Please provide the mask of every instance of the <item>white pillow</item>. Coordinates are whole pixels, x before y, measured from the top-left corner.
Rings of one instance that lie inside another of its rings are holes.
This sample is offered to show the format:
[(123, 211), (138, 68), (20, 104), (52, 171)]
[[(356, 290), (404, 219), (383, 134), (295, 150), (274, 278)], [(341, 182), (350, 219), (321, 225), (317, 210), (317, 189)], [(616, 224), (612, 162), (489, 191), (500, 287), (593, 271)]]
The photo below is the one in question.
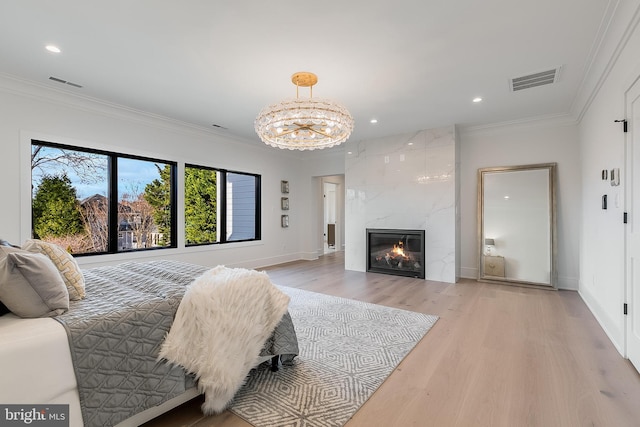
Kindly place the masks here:
[(46, 256), (42, 254), (29, 252), (14, 248), (0, 247), (0, 301), (17, 316), (30, 318), (37, 317), (49, 317), (61, 314), (69, 309), (69, 295), (66, 286), (53, 262)]
[(85, 297), (85, 282), (81, 271), (76, 261), (71, 254), (70, 254), (61, 247), (55, 244), (35, 239), (30, 239), (25, 242), (22, 249), (32, 252), (41, 253), (49, 257), (58, 270), (67, 288), (70, 301), (80, 300)]

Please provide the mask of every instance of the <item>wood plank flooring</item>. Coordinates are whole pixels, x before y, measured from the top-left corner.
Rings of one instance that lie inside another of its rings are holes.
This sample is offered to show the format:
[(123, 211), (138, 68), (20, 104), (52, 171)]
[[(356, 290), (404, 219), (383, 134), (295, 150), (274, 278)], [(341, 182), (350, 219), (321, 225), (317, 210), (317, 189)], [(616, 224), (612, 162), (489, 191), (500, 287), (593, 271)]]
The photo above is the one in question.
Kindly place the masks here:
[[(379, 274), (345, 271), (343, 252), (322, 256), (318, 261), (301, 261), (265, 268), (273, 282), (282, 285), (441, 316), (435, 326), (346, 425), (346, 427), (466, 426), (538, 426), (542, 427), (603, 426), (627, 427), (640, 426), (640, 376), (630, 363), (619, 355), (577, 293), (570, 291), (551, 291), (492, 284), (463, 279), (457, 285)], [(148, 423), (146, 427), (190, 426), (205, 427), (251, 427), (247, 423), (229, 412), (204, 418), (198, 409), (202, 398), (197, 398)]]

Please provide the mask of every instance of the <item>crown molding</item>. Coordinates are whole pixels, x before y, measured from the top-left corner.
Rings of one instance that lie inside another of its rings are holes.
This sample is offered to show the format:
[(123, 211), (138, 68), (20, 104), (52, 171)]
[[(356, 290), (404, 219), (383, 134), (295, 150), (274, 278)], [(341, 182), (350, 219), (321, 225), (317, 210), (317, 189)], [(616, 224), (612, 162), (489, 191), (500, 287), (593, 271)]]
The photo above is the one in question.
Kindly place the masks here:
[(602, 20), (598, 34), (593, 43), (589, 60), (585, 67), (584, 77), (574, 99), (571, 110), (579, 122), (581, 121), (604, 84), (637, 27), (640, 20), (640, 0), (610, 0), (607, 6), (607, 11)]
[[(277, 152), (281, 155), (299, 159), (300, 155), (298, 151), (280, 150), (269, 147), (258, 140), (249, 140), (211, 128), (206, 127), (135, 109), (129, 107), (80, 94), (72, 93), (8, 74), (0, 73), (0, 91), (36, 100), (40, 102), (46, 102), (112, 118), (131, 122), (182, 134), (211, 139), (212, 137), (221, 142), (241, 143), (252, 149), (270, 153)], [(311, 158), (318, 158), (317, 154)]]
[(248, 140), (213, 129), (136, 109), (80, 94), (73, 93), (11, 75), (0, 73), (0, 91), (40, 101), (63, 106), (91, 113), (162, 129), (207, 138), (215, 137), (216, 139), (229, 140), (249, 145), (258, 150), (261, 146), (254, 141)]
[(457, 134), (462, 135), (476, 133), (487, 133), (500, 131), (508, 129), (516, 129), (520, 130), (524, 129), (539, 128), (574, 126), (578, 124), (578, 120), (572, 114), (566, 113), (561, 114), (556, 114), (532, 117), (509, 121), (477, 125), (456, 125)]

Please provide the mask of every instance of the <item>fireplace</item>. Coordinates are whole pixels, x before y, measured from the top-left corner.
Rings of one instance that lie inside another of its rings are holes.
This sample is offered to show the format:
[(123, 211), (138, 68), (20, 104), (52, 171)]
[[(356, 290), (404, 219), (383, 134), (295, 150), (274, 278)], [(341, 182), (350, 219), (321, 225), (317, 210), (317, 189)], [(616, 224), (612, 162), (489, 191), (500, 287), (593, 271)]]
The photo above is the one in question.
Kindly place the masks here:
[(385, 229), (367, 229), (367, 272), (373, 272), (420, 278), (425, 279), (425, 230)]

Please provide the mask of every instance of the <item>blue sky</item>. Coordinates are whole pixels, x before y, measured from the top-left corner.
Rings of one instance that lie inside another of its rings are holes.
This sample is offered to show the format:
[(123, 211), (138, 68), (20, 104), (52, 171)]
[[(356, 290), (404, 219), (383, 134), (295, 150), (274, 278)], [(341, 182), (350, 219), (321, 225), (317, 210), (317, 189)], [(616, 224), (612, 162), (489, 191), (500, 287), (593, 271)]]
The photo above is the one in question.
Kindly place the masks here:
[[(122, 158), (118, 158), (118, 193), (120, 199), (125, 192), (131, 193), (134, 192), (143, 193), (146, 185), (155, 179), (160, 177), (154, 162), (134, 159)], [(106, 195), (108, 191), (106, 169), (107, 161), (107, 157), (98, 155), (98, 160), (105, 169), (104, 174), (91, 176), (90, 182), (83, 182), (78, 175), (72, 168), (66, 167), (58, 163), (53, 163), (46, 165), (44, 173), (51, 175), (56, 175), (61, 173), (66, 170), (67, 175), (76, 189), (78, 199), (82, 200), (95, 194)], [(60, 154), (60, 149), (46, 147), (39, 153), (43, 156), (54, 156)], [(37, 187), (42, 177), (42, 171), (36, 169), (33, 171), (32, 182), (34, 187)]]

